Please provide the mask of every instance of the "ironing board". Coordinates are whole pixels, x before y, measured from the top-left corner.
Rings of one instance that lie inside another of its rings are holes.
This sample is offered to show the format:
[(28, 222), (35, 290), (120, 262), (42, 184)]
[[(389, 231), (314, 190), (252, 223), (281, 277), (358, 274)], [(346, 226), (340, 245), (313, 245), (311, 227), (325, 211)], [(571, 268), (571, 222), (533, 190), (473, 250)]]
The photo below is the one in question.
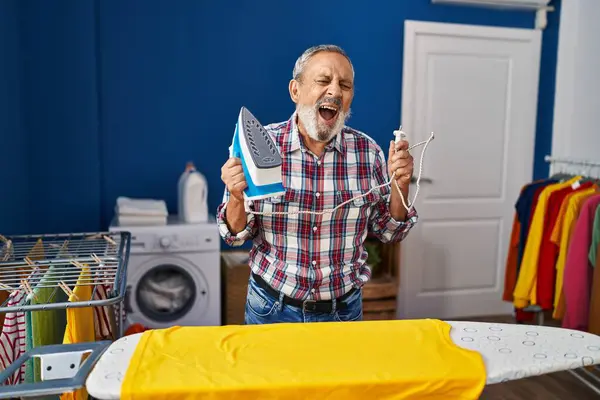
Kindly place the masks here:
[[(486, 375), (485, 384), (490, 385), (560, 371), (600, 364), (600, 336), (573, 330), (540, 326), (474, 322), (444, 321), (451, 326), (450, 333), (451, 340), (456, 346), (479, 353), (484, 362)], [(71, 344), (73, 355), (88, 345), (96, 349), (77, 373), (71, 374), (82, 382), (91, 396), (99, 400), (115, 400), (120, 399), (122, 384), (137, 346), (144, 332), (120, 338), (112, 343)], [(9, 398), (16, 394), (18, 386), (10, 387), (0, 387), (0, 398)], [(69, 386), (64, 379), (55, 381), (54, 390), (59, 387), (73, 389), (77, 387), (76, 383)], [(9, 368), (0, 375), (0, 379), (11, 374)], [(37, 389), (36, 394), (51, 393), (51, 391)], [(41, 384), (51, 384), (51, 380)], [(60, 362), (70, 364), (68, 360)], [(218, 374), (224, 371), (214, 371)]]

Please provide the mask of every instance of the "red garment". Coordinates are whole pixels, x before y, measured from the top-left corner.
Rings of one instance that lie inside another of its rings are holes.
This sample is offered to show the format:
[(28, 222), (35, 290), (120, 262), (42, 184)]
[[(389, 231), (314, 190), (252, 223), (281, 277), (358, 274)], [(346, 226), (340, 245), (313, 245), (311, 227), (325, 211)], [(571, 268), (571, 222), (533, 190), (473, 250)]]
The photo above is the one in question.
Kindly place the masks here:
[(592, 186), (593, 182), (585, 182), (575, 189), (571, 186), (556, 191), (551, 194), (548, 201), (542, 239), (540, 247), (537, 271), (537, 302), (540, 307), (545, 310), (552, 310), (555, 294), (556, 270), (555, 268), (559, 250), (558, 246), (551, 241), (551, 237), (559, 212), (562, 203), (565, 197), (569, 194)]
[(534, 320), (536, 313), (532, 312), (524, 311), (523, 309), (515, 308), (515, 321), (519, 323), (530, 322)]

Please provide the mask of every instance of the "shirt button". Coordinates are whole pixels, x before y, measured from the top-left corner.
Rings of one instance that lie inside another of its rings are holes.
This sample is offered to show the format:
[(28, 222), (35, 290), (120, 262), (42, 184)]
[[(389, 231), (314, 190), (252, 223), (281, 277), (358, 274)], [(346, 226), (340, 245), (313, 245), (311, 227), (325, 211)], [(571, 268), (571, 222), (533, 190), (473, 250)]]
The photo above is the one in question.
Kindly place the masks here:
[(319, 197), (320, 195), (320, 194), (318, 191), (315, 195), (317, 196), (315, 197)]
[(317, 165), (321, 165), (321, 161), (317, 161)]
[(314, 259), (312, 262), (312, 265), (316, 265), (316, 261)]
[(313, 293), (313, 294), (317, 291), (314, 289), (315, 288), (311, 289), (311, 293)]
[(313, 228), (313, 231), (317, 232), (315, 231), (317, 231), (317, 227), (315, 225)]

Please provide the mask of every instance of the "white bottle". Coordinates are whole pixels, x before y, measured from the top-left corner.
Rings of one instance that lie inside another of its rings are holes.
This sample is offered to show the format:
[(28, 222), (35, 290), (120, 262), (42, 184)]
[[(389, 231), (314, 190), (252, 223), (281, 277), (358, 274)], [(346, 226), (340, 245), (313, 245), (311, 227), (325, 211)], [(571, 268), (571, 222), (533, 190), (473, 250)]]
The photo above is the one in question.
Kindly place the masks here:
[(202, 174), (198, 172), (192, 162), (188, 162), (184, 171), (179, 179), (178, 186), (178, 212), (180, 220), (187, 223), (203, 223), (208, 221), (208, 212), (207, 197), (208, 191), (206, 179)]

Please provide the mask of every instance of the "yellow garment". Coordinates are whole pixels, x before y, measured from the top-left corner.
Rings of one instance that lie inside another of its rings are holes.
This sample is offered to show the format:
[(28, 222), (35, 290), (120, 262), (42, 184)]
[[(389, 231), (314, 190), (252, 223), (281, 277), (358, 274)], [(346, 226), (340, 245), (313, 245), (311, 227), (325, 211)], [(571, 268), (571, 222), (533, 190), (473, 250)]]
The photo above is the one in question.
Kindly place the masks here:
[(524, 308), (528, 306), (537, 304), (537, 274), (540, 246), (541, 244), (547, 211), (547, 204), (551, 194), (556, 191), (570, 186), (583, 177), (577, 176), (562, 183), (552, 184), (544, 188), (540, 194), (531, 222), (527, 240), (522, 259), (518, 279), (513, 294), (513, 303), (516, 308)]
[(559, 251), (556, 264), (556, 276), (554, 302), (553, 318), (561, 320), (564, 315), (564, 302), (561, 301), (562, 297), (563, 277), (570, 239), (582, 205), (586, 199), (594, 194), (600, 189), (595, 185), (587, 189), (572, 193), (566, 196), (562, 203), (551, 237), (551, 241), (559, 247)]
[(393, 321), (331, 322), (301, 324), (287, 323), (260, 325), (233, 325), (210, 327), (177, 327), (144, 332), (127, 369), (121, 390), (121, 400), (157, 399), (272, 399), (300, 400), (325, 398), (329, 400), (402, 399), (478, 399), (485, 385), (486, 373), (484, 362), (479, 353), (456, 346), (450, 338), (450, 325), (440, 320), (391, 320)]
[[(93, 307), (78, 307), (76, 308), (70, 308), (66, 310), (67, 324), (63, 341), (64, 344), (75, 343), (94, 342), (95, 338)], [(89, 301), (92, 297), (92, 277), (88, 267), (84, 267), (80, 274), (72, 295), (68, 298), (70, 302), (77, 301)], [(88, 398), (88, 394), (84, 387), (73, 392), (65, 393), (60, 396), (60, 400), (83, 400)]]

